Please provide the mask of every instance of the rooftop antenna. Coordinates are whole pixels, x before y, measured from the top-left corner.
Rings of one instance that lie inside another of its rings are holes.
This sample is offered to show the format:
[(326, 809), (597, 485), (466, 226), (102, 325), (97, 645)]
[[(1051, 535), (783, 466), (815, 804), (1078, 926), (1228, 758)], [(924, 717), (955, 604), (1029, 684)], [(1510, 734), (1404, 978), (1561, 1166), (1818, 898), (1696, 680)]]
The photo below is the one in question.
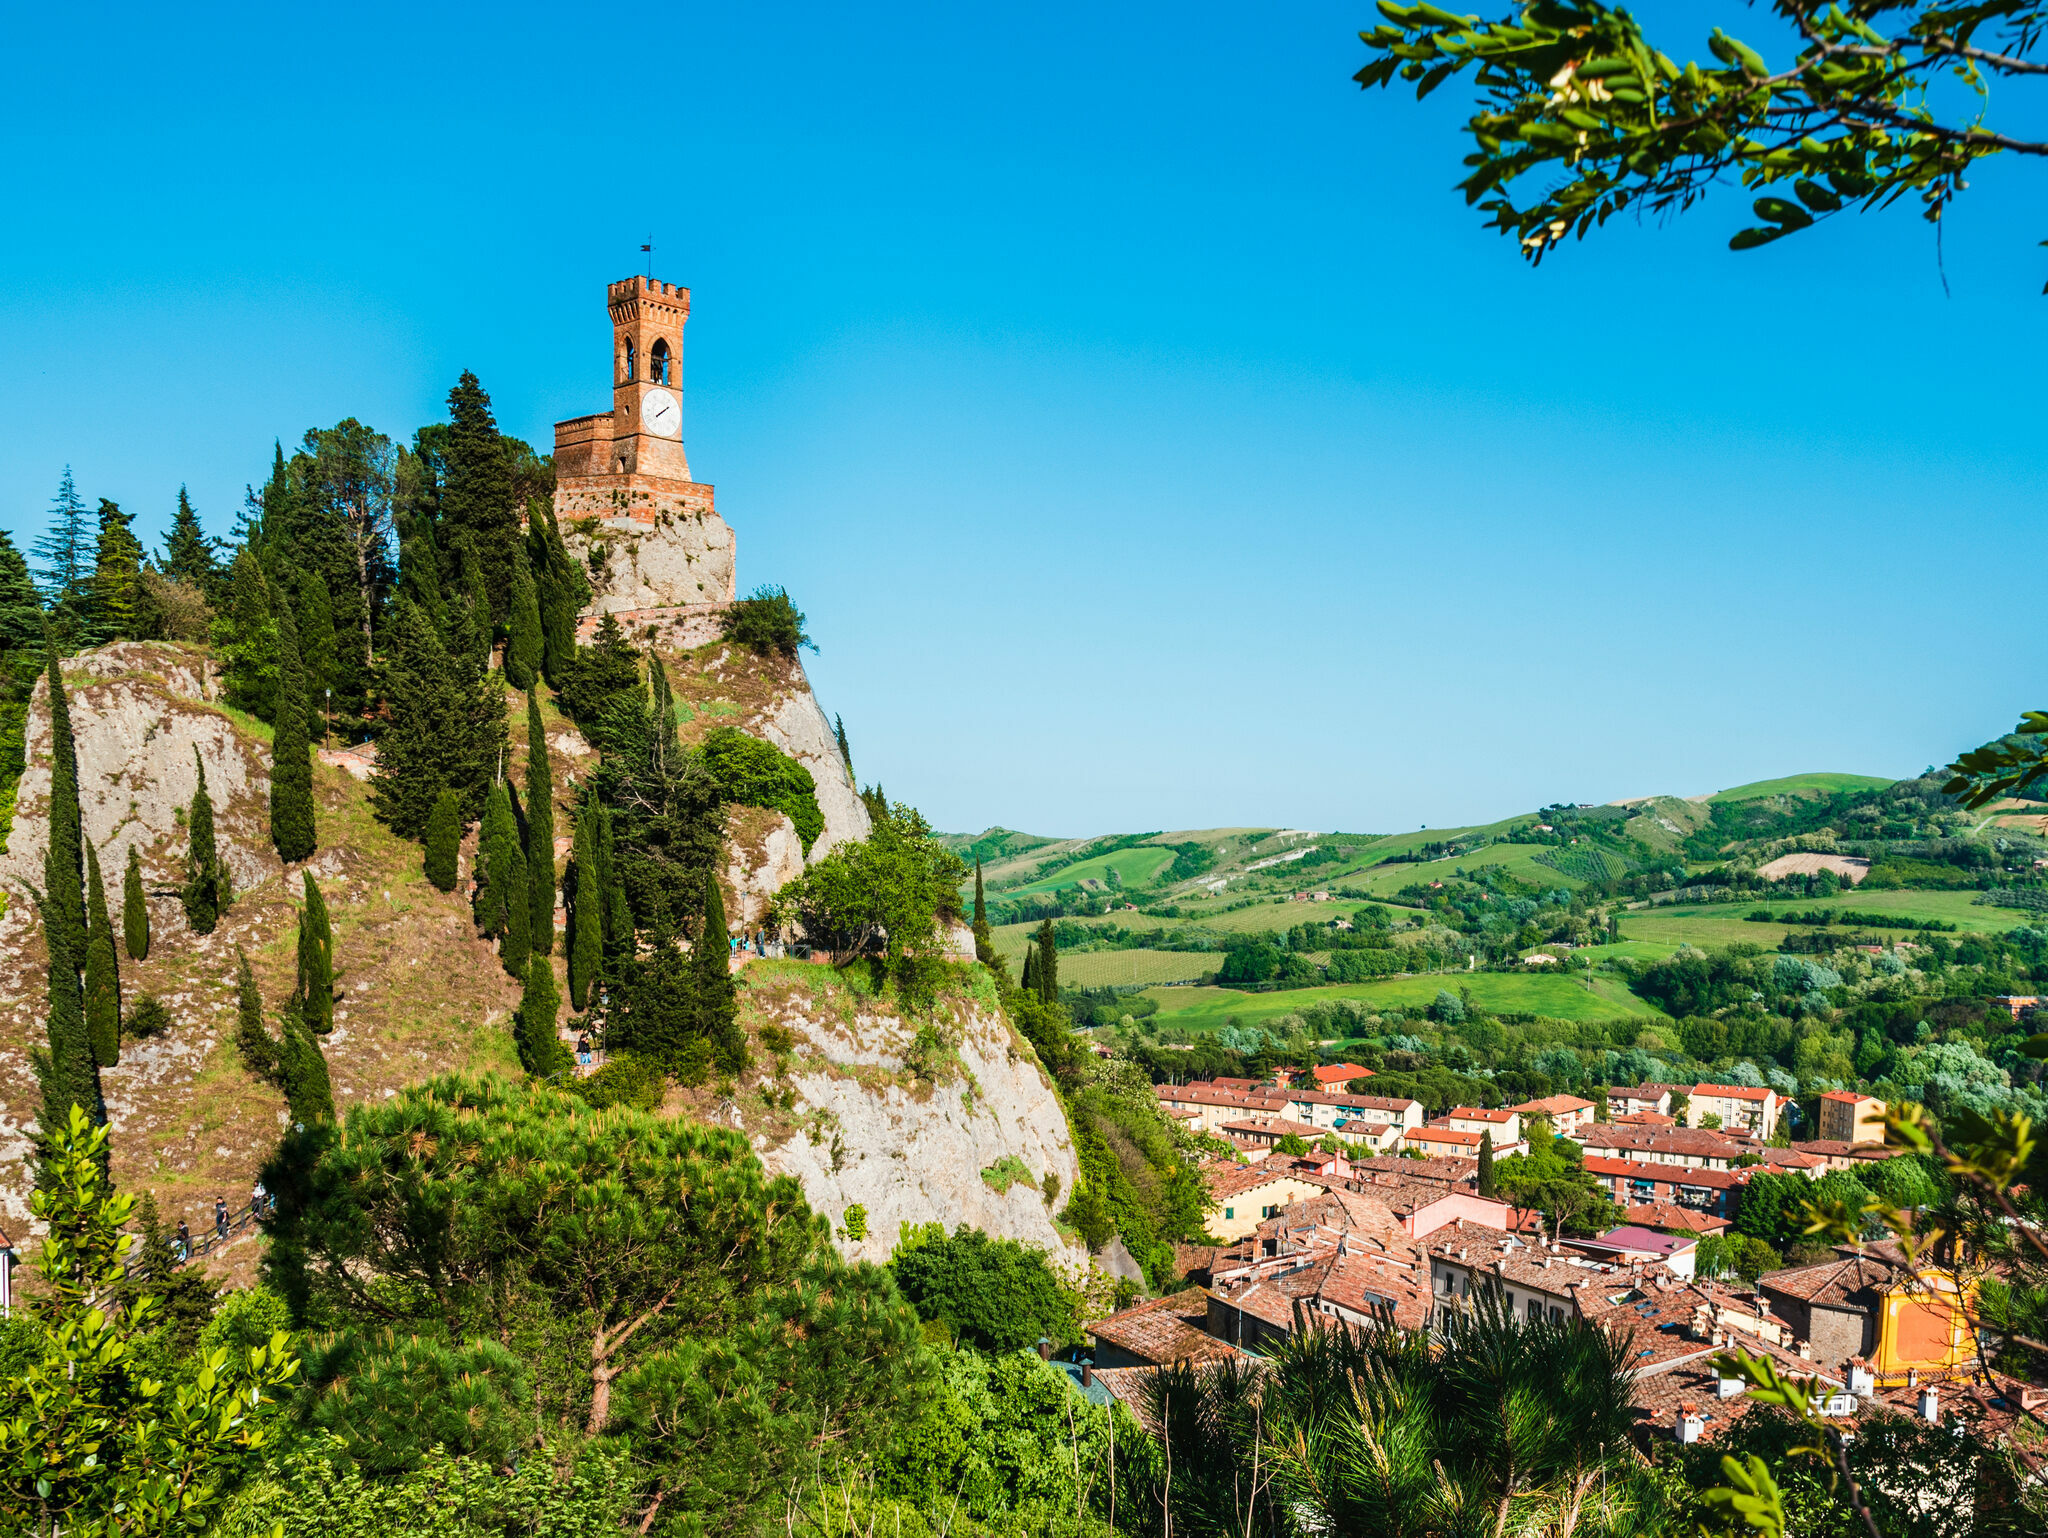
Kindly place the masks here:
[(640, 246), (640, 251), (648, 256), (646, 277), (651, 283), (651, 256), (654, 249), (650, 233), (649, 242)]

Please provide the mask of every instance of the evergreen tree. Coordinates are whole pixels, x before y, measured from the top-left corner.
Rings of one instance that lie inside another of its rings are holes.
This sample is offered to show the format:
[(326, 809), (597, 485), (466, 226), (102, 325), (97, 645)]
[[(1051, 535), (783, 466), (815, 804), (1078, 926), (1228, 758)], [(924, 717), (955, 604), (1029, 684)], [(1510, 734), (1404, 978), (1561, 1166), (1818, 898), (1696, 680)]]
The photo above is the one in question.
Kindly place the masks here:
[(424, 833), (425, 854), (424, 865), (426, 878), (442, 892), (452, 892), (457, 884), (460, 844), (464, 829), (461, 798), (453, 790), (443, 790), (435, 799)]
[(301, 1018), (314, 1035), (323, 1036), (332, 1032), (334, 1020), (333, 941), (329, 911), (310, 871), (302, 872), (304, 905), (301, 911), (297, 951), (297, 994), (301, 1002)]
[(525, 863), (529, 890), (530, 948), (534, 954), (544, 956), (552, 954), (556, 892), (554, 853), (554, 814), (552, 777), (546, 737), (536, 696), (529, 690), (527, 697), (527, 756), (524, 784), (527, 833)]
[(121, 1003), (117, 955), (96, 847), (88, 843), (88, 927), (84, 995), (88, 1034), (95, 1061), (100, 1068), (118, 1065), (120, 1055)]
[(270, 832), (279, 858), (287, 864), (304, 861), (316, 848), (316, 824), (312, 788), (312, 754), (308, 736), (305, 675), (299, 652), (297, 630), (290, 604), (279, 601), (276, 616), (278, 690), (276, 700), (270, 791)]
[(86, 955), (86, 921), (84, 903), (84, 866), (76, 752), (68, 699), (56, 651), (50, 651), (46, 669), (51, 718), (53, 768), (49, 807), (49, 839), (44, 858), (45, 921), (55, 927), (65, 955), (82, 964)]
[(500, 959), (509, 974), (523, 978), (530, 952), (530, 911), (525, 864), (508, 788), (502, 782), (493, 786), (488, 800), (479, 841), (479, 862), (482, 885), (475, 900), (478, 928), (486, 935), (500, 938)]
[(1037, 961), (1035, 981), (1040, 1000), (1049, 1005), (1058, 1005), (1059, 997), (1057, 951), (1053, 922), (1049, 917), (1042, 920), (1037, 935)]
[(92, 547), (88, 532), (88, 511), (84, 500), (78, 495), (70, 467), (66, 466), (51, 508), (49, 530), (34, 541), (31, 549), (40, 562), (37, 572), (46, 606), (53, 610), (62, 609), (74, 616), (85, 595), (92, 568)]
[(262, 997), (246, 955), (238, 946), (238, 1003), (236, 1043), (245, 1065), (254, 1076), (275, 1083), (279, 1070), (279, 1046), (264, 1024)]
[[(49, 1010), (42, 1023), (49, 1045), (31, 1050), (29, 1057), (43, 1101), (36, 1118), (38, 1152), (46, 1158), (52, 1131), (70, 1124), (72, 1106), (78, 1106), (98, 1125), (106, 1124), (107, 1104), (100, 1092), (100, 1070), (85, 1012), (85, 993), (79, 982), (80, 953), (71, 949), (69, 924), (52, 914), (47, 894), (38, 893), (37, 906), (42, 912), (44, 945), (49, 953)], [(37, 1159), (37, 1181), (44, 1179), (43, 1157)]]
[(456, 633), (450, 642), (450, 650), (467, 657), (481, 673), (489, 673), (495, 645), (495, 626), (491, 616), (489, 598), (482, 565), (473, 544), (465, 541), (460, 554), (464, 596), (461, 606), (461, 623), (452, 627)]
[(220, 913), (228, 907), (231, 896), (229, 875), (217, 852), (213, 810), (202, 762), (196, 745), (194, 751), (198, 775), (197, 789), (188, 814), (187, 877), (181, 896), (191, 931), (207, 935), (215, 929)]
[(267, 721), (273, 720), (278, 679), (276, 624), (266, 577), (251, 547), (245, 543), (238, 551), (229, 574), (226, 612), (215, 619), (212, 629), (217, 660), (221, 666), (227, 702)]
[(88, 581), (86, 637), (94, 644), (137, 638), (137, 606), (144, 548), (132, 532), (133, 516), (123, 512), (117, 503), (102, 498), (98, 513), (98, 531), (93, 569)]
[(523, 547), (513, 546), (505, 672), (506, 682), (515, 689), (530, 690), (540, 677), (544, 646), (540, 612), (535, 582)]
[(1595, 1087), (1592, 1096), (1594, 1107), (1594, 1119), (1596, 1123), (1607, 1123), (1610, 1119), (1608, 1093), (1608, 1088), (1604, 1083)]
[(307, 710), (307, 731), (324, 743), (327, 735), (327, 691), (335, 685), (337, 669), (337, 644), (333, 605), (325, 580), (312, 570), (300, 572), (295, 615), (298, 628), (298, 648), (303, 671)]
[(278, 1070), (292, 1120), (303, 1127), (335, 1121), (330, 1073), (316, 1036), (303, 1019), (300, 1008), (301, 1001), (296, 996), (287, 1005), (280, 1022), (282, 1028), (278, 1054)]
[(880, 823), (886, 821), (889, 814), (888, 802), (883, 788), (878, 783), (860, 791), (860, 798), (873, 823)]
[(617, 850), (613, 818), (610, 809), (599, 805), (597, 819), (597, 862), (603, 891), (606, 954), (611, 957), (628, 957), (633, 954), (635, 941), (633, 920)]
[(216, 595), (221, 581), (216, 542), (205, 536), (190, 501), (186, 487), (181, 484), (174, 519), (162, 546), (160, 567), (166, 575), (195, 587), (211, 601)]
[(130, 959), (139, 961), (147, 958), (150, 940), (150, 922), (140, 863), (138, 845), (130, 843), (123, 890), (123, 929), (125, 948)]
[(843, 719), (835, 714), (834, 726), (836, 742), (849, 777), (853, 774), (849, 744), (843, 725)]
[(388, 719), (381, 741), (371, 795), (378, 817), (404, 838), (420, 838), (438, 796), (446, 789), (456, 793), (465, 821), (480, 817), (507, 740), (503, 694), (494, 681), (479, 675), (469, 661), (446, 652), (424, 612), (410, 602), (400, 601), (394, 622), (386, 631), (390, 650), (385, 660), (384, 695)]
[(537, 497), (529, 501), (528, 553), (537, 586), (543, 637), (543, 671), (550, 685), (560, 690), (577, 659), (577, 622), (579, 613), (590, 597), (590, 587), (579, 565), (569, 557), (552, 510), (551, 498)]
[(738, 1075), (747, 1065), (746, 1041), (737, 1019), (737, 995), (730, 967), (731, 952), (722, 894), (714, 873), (706, 872), (703, 916), (691, 956), (690, 981), (694, 1033), (711, 1044), (715, 1061), (726, 1073)]
[(489, 597), (485, 614), (495, 620), (508, 615), (514, 551), (518, 535), (518, 511), (514, 499), (512, 464), (494, 418), (489, 397), (474, 374), (465, 370), (448, 398), (452, 424), (448, 439), (446, 472), (440, 502), (442, 519), (459, 535), (466, 538), (480, 561)]
[(0, 662), (11, 654), (27, 652), (40, 646), (43, 627), (41, 602), (25, 558), (4, 529), (0, 529)]
[(988, 921), (984, 894), (982, 862), (977, 858), (975, 864), (975, 877), (972, 930), (974, 937), (977, 961), (993, 969), (1000, 962), (993, 943), (992, 931)]
[(522, 998), (517, 1014), (515, 1040), (520, 1060), (528, 1075), (547, 1078), (569, 1066), (570, 1055), (557, 1034), (559, 994), (551, 963), (546, 956), (536, 953), (529, 958)]
[(1477, 1162), (1477, 1195), (1484, 1199), (1497, 1199), (1497, 1184), (1494, 1165), (1494, 1148), (1490, 1130), (1482, 1130)]
[(1036, 943), (1027, 939), (1023, 962), (1021, 987), (1024, 993), (1036, 998), (1039, 992), (1037, 971), (1038, 953)]
[(589, 1007), (592, 987), (602, 965), (604, 950), (604, 889), (597, 876), (595, 860), (597, 808), (594, 798), (586, 798), (577, 813), (574, 832), (568, 966), (571, 1007), (580, 1013)]

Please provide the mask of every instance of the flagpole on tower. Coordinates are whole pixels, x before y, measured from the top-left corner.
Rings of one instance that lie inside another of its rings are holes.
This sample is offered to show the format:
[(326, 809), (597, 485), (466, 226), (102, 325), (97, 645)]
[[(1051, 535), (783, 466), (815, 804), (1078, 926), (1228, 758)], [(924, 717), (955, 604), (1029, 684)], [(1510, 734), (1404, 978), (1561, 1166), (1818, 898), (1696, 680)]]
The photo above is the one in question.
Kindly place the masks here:
[(654, 248), (650, 235), (648, 243), (642, 244), (639, 249), (648, 256), (647, 267), (647, 279), (651, 283), (651, 255)]

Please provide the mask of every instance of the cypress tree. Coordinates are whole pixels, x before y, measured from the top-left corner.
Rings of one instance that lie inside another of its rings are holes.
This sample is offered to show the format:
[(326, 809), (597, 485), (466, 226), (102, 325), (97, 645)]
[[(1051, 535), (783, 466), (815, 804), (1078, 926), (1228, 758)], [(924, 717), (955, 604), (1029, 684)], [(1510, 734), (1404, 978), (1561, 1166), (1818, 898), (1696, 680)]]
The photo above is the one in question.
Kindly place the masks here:
[(309, 569), (300, 573), (299, 596), (295, 617), (298, 624), (298, 650), (303, 671), (308, 733), (324, 742), (327, 735), (326, 691), (334, 685), (336, 674), (336, 634), (332, 599), (323, 577)]
[(89, 887), (88, 892), (88, 930), (84, 992), (87, 1028), (94, 1060), (99, 1067), (117, 1066), (120, 1054), (121, 1002), (116, 951), (96, 847), (88, 844)]
[(314, 852), (316, 840), (305, 672), (299, 650), (297, 629), (291, 606), (280, 598), (276, 614), (277, 662), (279, 683), (275, 712), (270, 793), (270, 820), (273, 843), (281, 860), (288, 864), (304, 860)]
[(604, 937), (604, 890), (597, 877), (595, 864), (596, 808), (594, 800), (587, 799), (578, 810), (574, 830), (573, 875), (574, 886), (570, 914), (568, 969), (571, 1006), (579, 1013), (588, 1008), (592, 985), (602, 965)]
[(150, 939), (149, 916), (137, 845), (131, 842), (128, 852), (128, 858), (123, 890), (123, 925), (125, 948), (130, 959), (139, 961), (147, 958)]
[(477, 898), (477, 920), (482, 933), (500, 938), (500, 959), (509, 974), (523, 978), (530, 952), (530, 910), (525, 865), (507, 787), (501, 782), (493, 787), (485, 813), (479, 844), (479, 862), (483, 884)]
[[(67, 949), (63, 927), (53, 921), (46, 900), (40, 902), (49, 957), (48, 980), (49, 1011), (46, 1018), (47, 1048), (32, 1051), (32, 1062), (42, 1099), (38, 1115), (38, 1147), (46, 1147), (49, 1134), (68, 1123), (71, 1107), (79, 1105), (96, 1124), (104, 1124), (106, 1116), (97, 1063), (89, 1034), (76, 957)], [(43, 1178), (40, 1161), (37, 1179)]]
[(334, 1019), (333, 944), (329, 911), (310, 871), (303, 872), (304, 905), (301, 912), (297, 953), (297, 992), (301, 1000), (301, 1016), (307, 1028), (317, 1036), (331, 1033)]
[(504, 670), (506, 682), (515, 689), (531, 690), (540, 676), (544, 646), (541, 618), (535, 582), (524, 548), (515, 546), (513, 550), (507, 627), (508, 633)]
[(48, 653), (46, 669), (52, 724), (52, 778), (49, 811), (50, 833), (44, 859), (45, 923), (53, 928), (65, 954), (79, 964), (86, 956), (86, 924), (84, 902), (84, 871), (76, 751), (66, 691), (55, 648)]
[(577, 617), (590, 595), (589, 585), (577, 564), (568, 555), (548, 497), (536, 497), (529, 500), (528, 554), (538, 590), (543, 640), (542, 669), (550, 686), (560, 688), (577, 655)]
[(715, 1062), (725, 1071), (735, 1075), (744, 1070), (747, 1060), (745, 1039), (737, 1020), (737, 998), (730, 965), (730, 944), (722, 895), (714, 873), (706, 872), (702, 923), (691, 956), (691, 1004), (695, 1034), (711, 1043)]
[(982, 862), (978, 857), (975, 863), (975, 878), (972, 927), (977, 960), (987, 966), (993, 966), (997, 958), (987, 917), (984, 893)]
[(606, 952), (608, 956), (627, 957), (633, 954), (635, 941), (633, 920), (617, 850), (613, 818), (610, 810), (600, 805), (597, 817), (597, 856), (603, 891)]
[(557, 1034), (559, 995), (551, 963), (546, 956), (536, 953), (529, 959), (522, 998), (517, 1014), (515, 1039), (520, 1061), (528, 1074), (535, 1077), (547, 1077), (564, 1069), (569, 1055)]
[(1042, 920), (1037, 936), (1037, 962), (1035, 982), (1040, 999), (1047, 1004), (1058, 1004), (1059, 998), (1057, 951), (1052, 919), (1048, 918)]
[(229, 574), (227, 612), (214, 622), (213, 632), (228, 703), (249, 711), (268, 723), (274, 719), (277, 684), (277, 646), (274, 633), (276, 621), (265, 575), (253, 551), (246, 543), (238, 552)]
[(166, 575), (194, 586), (211, 601), (215, 596), (220, 575), (213, 542), (205, 536), (189, 499), (187, 488), (181, 484), (174, 519), (163, 544), (161, 566)]
[(848, 741), (841, 718), (835, 713), (835, 738), (844, 764), (849, 776), (853, 775), (853, 769)]
[(230, 904), (229, 877), (217, 854), (213, 810), (200, 753), (195, 745), (194, 753), (198, 774), (197, 788), (188, 816), (187, 879), (181, 894), (190, 929), (197, 934), (209, 934), (215, 929), (220, 913)]
[(383, 689), (389, 719), (380, 743), (371, 794), (378, 818), (404, 838), (421, 838), (437, 797), (445, 790), (455, 791), (465, 821), (480, 818), (507, 739), (503, 693), (494, 680), (479, 675), (465, 657), (449, 655), (422, 609), (401, 599), (393, 624), (388, 627)]
[(447, 460), (440, 505), (443, 518), (469, 542), (481, 562), (489, 593), (483, 613), (489, 619), (507, 614), (512, 574), (512, 555), (519, 532), (511, 461), (492, 413), (490, 399), (473, 372), (465, 370), (448, 397), (452, 426), (447, 438)]
[(444, 892), (453, 892), (457, 883), (459, 847), (464, 828), (460, 798), (454, 790), (443, 790), (436, 798), (425, 829), (425, 876), (436, 888)]
[(1022, 970), (1021, 989), (1028, 994), (1037, 995), (1039, 991), (1037, 971), (1038, 953), (1036, 943), (1027, 939)]
[(527, 696), (527, 757), (524, 781), (527, 829), (525, 864), (529, 889), (530, 949), (535, 955), (552, 954), (556, 889), (554, 854), (554, 812), (552, 776), (545, 733), (536, 696), (530, 689)]
[(1490, 1130), (1483, 1130), (1478, 1153), (1477, 1174), (1477, 1195), (1484, 1199), (1495, 1199), (1497, 1189), (1494, 1165), (1494, 1148)]
[(283, 1012), (279, 1067), (287, 1102), (293, 1121), (306, 1127), (335, 1120), (330, 1074), (317, 1038), (305, 1022), (298, 1007), (301, 1001), (295, 997)]
[(254, 1076), (274, 1083), (279, 1075), (279, 1046), (264, 1024), (262, 998), (246, 955), (238, 946), (238, 1005), (236, 1043), (245, 1065)]

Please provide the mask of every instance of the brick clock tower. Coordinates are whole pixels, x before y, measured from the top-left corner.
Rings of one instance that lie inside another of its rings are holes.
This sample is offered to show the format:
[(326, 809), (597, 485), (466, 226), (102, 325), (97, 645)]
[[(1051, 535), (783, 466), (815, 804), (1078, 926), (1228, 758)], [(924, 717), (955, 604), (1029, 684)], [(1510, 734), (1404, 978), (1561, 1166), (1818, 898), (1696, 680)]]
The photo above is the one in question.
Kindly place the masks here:
[(606, 286), (612, 334), (612, 410), (555, 424), (556, 516), (564, 535), (589, 562), (595, 598), (591, 616), (613, 611), (623, 622), (729, 603), (735, 595), (735, 540), (715, 510), (713, 487), (693, 481), (683, 442), (682, 341), (691, 303), (689, 289), (639, 275)]

